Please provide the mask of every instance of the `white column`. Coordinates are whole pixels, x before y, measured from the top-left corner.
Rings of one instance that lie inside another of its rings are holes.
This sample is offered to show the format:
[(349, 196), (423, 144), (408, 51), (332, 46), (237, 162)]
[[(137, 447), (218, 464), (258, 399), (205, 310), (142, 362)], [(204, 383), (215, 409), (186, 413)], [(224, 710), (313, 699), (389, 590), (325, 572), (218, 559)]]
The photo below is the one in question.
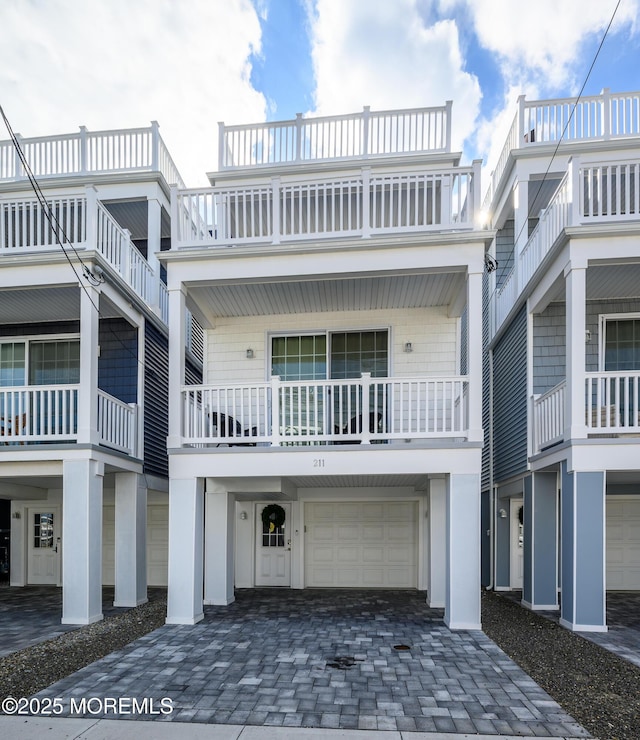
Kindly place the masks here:
[(468, 395), (468, 437), (469, 441), (483, 442), (484, 438), (482, 423), (482, 335), (482, 272), (469, 272), (467, 279), (467, 371), (469, 380)]
[(157, 254), (161, 249), (161, 227), (162, 207), (160, 203), (157, 199), (151, 198), (147, 200), (148, 208), (147, 245), (147, 261), (153, 271), (152, 286), (152, 304), (154, 308), (158, 307), (159, 301), (160, 267), (160, 263)]
[(98, 346), (99, 318), (98, 310), (100, 298), (100, 292), (94, 287), (86, 284), (80, 289), (80, 379), (78, 395), (78, 442), (88, 444), (98, 444), (99, 440), (97, 420), (98, 357), (99, 353)]
[(203, 543), (204, 487), (202, 479), (191, 478), (189, 479), (171, 479), (169, 494), (169, 547), (167, 624), (194, 624), (203, 619)]
[(184, 383), (185, 371), (185, 295), (182, 288), (169, 290), (169, 380), (168, 395), (169, 429), (167, 443), (168, 448), (175, 448), (180, 446), (182, 434), (182, 387)]
[(585, 411), (585, 373), (586, 369), (585, 354), (586, 298), (586, 267), (570, 264), (565, 270), (566, 300), (566, 369), (567, 387), (565, 397), (565, 440), (586, 437)]
[(446, 603), (446, 583), (447, 541), (446, 531), (447, 513), (447, 502), (446, 479), (430, 479), (429, 484), (428, 527), (429, 549), (428, 597), (427, 602), (431, 608), (444, 608)]
[(132, 607), (147, 602), (146, 526), (147, 514), (147, 491), (143, 476), (134, 473), (124, 472), (115, 474), (115, 590), (114, 607)]
[(102, 523), (104, 465), (96, 460), (86, 459), (82, 460), (66, 460), (63, 464), (63, 534), (62, 539), (63, 601), (62, 624), (89, 624), (102, 619)]
[(205, 497), (205, 535), (204, 604), (227, 605), (235, 601), (234, 590), (234, 566), (235, 500), (233, 494), (226, 492), (206, 492)]
[(446, 569), (447, 587), (444, 622), (451, 629), (481, 629), (480, 604), (480, 476), (472, 474), (450, 474), (447, 495), (447, 520), (446, 531), (447, 565)]

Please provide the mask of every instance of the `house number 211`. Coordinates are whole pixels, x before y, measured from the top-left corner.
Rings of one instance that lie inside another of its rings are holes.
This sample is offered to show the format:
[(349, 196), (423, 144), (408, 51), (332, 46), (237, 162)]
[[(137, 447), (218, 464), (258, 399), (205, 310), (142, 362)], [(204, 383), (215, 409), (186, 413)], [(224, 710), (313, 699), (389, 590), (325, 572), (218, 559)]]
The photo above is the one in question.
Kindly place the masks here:
[(323, 458), (318, 458), (313, 460), (313, 467), (316, 468), (320, 468), (325, 467), (325, 459)]

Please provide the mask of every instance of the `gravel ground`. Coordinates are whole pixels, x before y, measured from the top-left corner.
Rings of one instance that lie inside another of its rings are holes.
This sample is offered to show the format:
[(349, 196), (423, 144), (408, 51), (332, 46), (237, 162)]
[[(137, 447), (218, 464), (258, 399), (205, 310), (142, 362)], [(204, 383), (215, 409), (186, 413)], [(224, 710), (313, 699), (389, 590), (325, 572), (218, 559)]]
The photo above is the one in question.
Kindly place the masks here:
[(485, 591), (482, 600), (482, 622), (485, 633), (492, 639), (578, 722), (599, 740), (638, 740), (640, 736), (640, 668), (546, 618), (529, 611), (508, 599)]
[[(591, 642), (543, 617), (528, 611), (506, 598), (484, 591), (482, 599), (482, 618), (484, 631), (492, 639), (569, 713), (593, 735), (601, 740), (640, 740), (640, 669)], [(155, 600), (124, 613), (0, 658), (0, 696), (29, 696), (164, 624), (166, 611), (166, 599)]]

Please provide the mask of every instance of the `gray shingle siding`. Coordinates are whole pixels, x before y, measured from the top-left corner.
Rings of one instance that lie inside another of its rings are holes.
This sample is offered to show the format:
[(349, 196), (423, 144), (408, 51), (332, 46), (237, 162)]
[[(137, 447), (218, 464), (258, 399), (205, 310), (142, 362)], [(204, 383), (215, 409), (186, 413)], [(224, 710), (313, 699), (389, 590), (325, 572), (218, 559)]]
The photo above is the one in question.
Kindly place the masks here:
[(498, 267), (496, 273), (496, 287), (500, 288), (509, 274), (514, 265), (514, 220), (508, 220), (503, 227), (497, 232), (495, 241), (496, 249), (495, 255), (498, 262)]
[(493, 368), (494, 382), (493, 408), (494, 414), (494, 473), (496, 481), (504, 480), (526, 470), (527, 462), (527, 320), (526, 307), (523, 307), (511, 323), (494, 350)]
[(543, 313), (533, 315), (533, 394), (541, 394), (554, 387), (566, 378), (566, 313), (565, 304), (551, 304)]

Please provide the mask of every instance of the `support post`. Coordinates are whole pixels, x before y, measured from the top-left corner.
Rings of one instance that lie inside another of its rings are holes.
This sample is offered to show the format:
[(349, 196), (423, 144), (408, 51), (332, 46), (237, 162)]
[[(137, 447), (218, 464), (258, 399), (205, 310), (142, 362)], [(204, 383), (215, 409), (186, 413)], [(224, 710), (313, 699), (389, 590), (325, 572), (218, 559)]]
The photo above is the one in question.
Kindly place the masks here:
[(99, 445), (98, 420), (98, 364), (99, 310), (100, 293), (96, 287), (86, 284), (79, 287), (80, 297), (80, 380), (78, 394), (77, 431), (79, 443)]
[(182, 287), (169, 289), (169, 392), (168, 410), (169, 422), (167, 444), (168, 448), (176, 448), (181, 445), (182, 437), (182, 388), (185, 376), (185, 344), (186, 338), (185, 315), (185, 296)]
[(481, 629), (480, 606), (480, 476), (475, 474), (450, 474), (447, 494), (447, 510), (446, 539), (447, 565), (446, 569), (447, 587), (444, 620), (449, 629), (472, 630)]
[(202, 479), (171, 479), (169, 494), (169, 550), (167, 624), (195, 624), (203, 619), (203, 541), (204, 485)]
[(204, 604), (227, 605), (235, 601), (234, 590), (234, 545), (235, 523), (234, 519), (235, 507), (234, 495), (227, 492), (207, 492), (205, 503), (205, 536)]
[(558, 555), (557, 534), (558, 514), (557, 473), (538, 472), (526, 477), (524, 481), (523, 505), (524, 509), (524, 543), (523, 605), (531, 610), (558, 610)]
[(445, 479), (429, 479), (428, 530), (429, 534), (428, 538), (430, 551), (429, 556), (429, 566), (427, 593), (428, 597), (427, 602), (431, 608), (444, 608), (446, 603), (447, 582), (446, 577), (447, 545), (446, 527), (447, 517), (447, 488)]
[(102, 520), (104, 464), (92, 459), (65, 460), (63, 464), (63, 562), (62, 623), (87, 625), (102, 619)]
[(147, 602), (146, 526), (147, 500), (147, 491), (143, 477), (135, 473), (124, 472), (115, 474), (115, 590), (114, 607), (133, 607)]
[(565, 270), (566, 298), (566, 368), (567, 386), (565, 396), (565, 420), (564, 441), (586, 437), (585, 406), (585, 374), (586, 370), (585, 349), (586, 307), (586, 267), (574, 265), (570, 263)]

